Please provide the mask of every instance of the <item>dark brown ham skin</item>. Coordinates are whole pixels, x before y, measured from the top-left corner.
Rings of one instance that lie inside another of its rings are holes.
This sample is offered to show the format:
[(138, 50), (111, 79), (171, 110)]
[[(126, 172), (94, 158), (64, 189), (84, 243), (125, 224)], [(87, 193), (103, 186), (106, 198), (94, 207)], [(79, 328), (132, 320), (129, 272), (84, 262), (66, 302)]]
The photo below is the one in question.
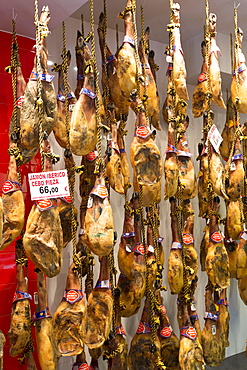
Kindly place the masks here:
[[(22, 105), (20, 114), (21, 140), (23, 146), (30, 150), (39, 149), (39, 127), (38, 110), (34, 109), (38, 90), (38, 81), (29, 80), (25, 91), (24, 100)], [(57, 102), (53, 82), (41, 81), (42, 86), (41, 97), (43, 101), (43, 110), (42, 131), (46, 131), (48, 135), (52, 131), (54, 123), (57, 118)], [(45, 38), (42, 38), (40, 48), (40, 56), (42, 73), (47, 74), (48, 72), (47, 64), (48, 56), (48, 52)], [(50, 19), (49, 14), (49, 8), (45, 6), (42, 10), (40, 18), (40, 23), (47, 25)], [(37, 61), (35, 57), (33, 72), (38, 72), (37, 67)], [(33, 78), (32, 72), (30, 77)]]
[[(197, 82), (197, 84), (194, 90), (193, 96), (192, 107), (192, 112), (194, 116), (194, 118), (197, 118), (203, 115), (206, 109), (206, 96), (207, 86), (207, 82), (206, 80), (201, 82)], [(202, 74), (206, 77), (207, 70), (206, 51), (206, 46), (204, 40), (201, 44), (201, 50), (203, 58), (203, 61), (201, 71), (201, 76)]]
[(226, 119), (225, 125), (221, 134), (223, 140), (221, 144), (219, 149), (221, 155), (224, 160), (227, 160), (229, 157), (230, 151), (234, 138), (234, 134), (236, 127), (237, 123), (236, 118), (236, 109), (232, 101), (231, 97), (230, 97), (227, 102), (227, 106)]
[[(36, 321), (35, 330), (36, 341), (37, 347), (37, 352), (40, 365), (42, 370), (56, 370), (58, 366), (58, 362), (60, 355), (55, 338), (54, 331), (54, 322), (52, 317), (48, 318), (44, 318), (40, 320)], [(48, 302), (46, 284), (46, 278), (42, 272), (38, 272), (38, 301), (37, 312), (45, 310), (48, 306)]]
[[(10, 324), (10, 329), (7, 335), (10, 341), (9, 354), (14, 357), (18, 356), (25, 348), (30, 338), (31, 332), (31, 313), (30, 304), (28, 299), (24, 299), (13, 303), (12, 308)], [(20, 262), (16, 262), (16, 291), (27, 292), (27, 284), (26, 279), (24, 273), (24, 268)], [(21, 241), (16, 244), (16, 261), (19, 261), (24, 257)]]
[[(182, 290), (183, 284), (183, 270), (182, 253), (182, 249), (171, 249), (168, 261), (168, 281), (170, 289), (172, 294), (178, 294)], [(170, 198), (171, 216), (172, 243), (181, 243), (178, 233), (178, 221), (175, 212), (176, 206), (176, 202), (175, 198)]]
[[(88, 299), (88, 303), (82, 320), (82, 339), (85, 344), (91, 349), (97, 348), (101, 347), (107, 338), (110, 332), (111, 326), (113, 307), (112, 290), (108, 288), (95, 287), (90, 295)], [(100, 271), (99, 276), (98, 283), (110, 279), (110, 274), (108, 262), (108, 256), (103, 256), (100, 260)]]

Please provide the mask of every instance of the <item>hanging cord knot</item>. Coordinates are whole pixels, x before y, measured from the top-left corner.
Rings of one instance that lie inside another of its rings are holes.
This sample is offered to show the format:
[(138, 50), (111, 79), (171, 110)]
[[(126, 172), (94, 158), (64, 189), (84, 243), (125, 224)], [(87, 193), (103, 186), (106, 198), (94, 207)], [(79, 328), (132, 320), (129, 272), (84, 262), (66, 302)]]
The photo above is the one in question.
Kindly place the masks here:
[(43, 151), (42, 152), (41, 154), (46, 157), (49, 158), (51, 158), (53, 164), (55, 164), (60, 160), (60, 156), (55, 154), (51, 152), (49, 153), (47, 153)]
[(136, 7), (133, 3), (132, 5), (128, 6), (123, 10), (125, 11), (120, 12), (118, 15), (118, 16), (120, 19), (124, 19), (125, 15), (129, 12), (131, 11), (135, 11)]
[(53, 63), (55, 64), (53, 65), (52, 66), (51, 71), (54, 72), (58, 72), (62, 70), (62, 64)]
[(8, 149), (8, 153), (10, 156), (14, 156), (17, 163), (18, 166), (21, 162), (22, 164), (23, 158), (19, 148), (17, 147), (14, 148), (10, 148)]
[(84, 73), (86, 74), (93, 73), (94, 71), (94, 66), (93, 59), (88, 60), (85, 64), (85, 66)]

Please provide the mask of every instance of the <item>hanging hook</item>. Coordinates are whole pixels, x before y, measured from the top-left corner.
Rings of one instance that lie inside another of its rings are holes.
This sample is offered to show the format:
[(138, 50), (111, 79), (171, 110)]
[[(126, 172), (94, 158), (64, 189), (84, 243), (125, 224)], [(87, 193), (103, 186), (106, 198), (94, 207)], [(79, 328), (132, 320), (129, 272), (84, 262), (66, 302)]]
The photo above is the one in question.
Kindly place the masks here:
[(15, 15), (15, 10), (16, 9), (12, 8), (12, 18), (15, 22), (18, 15), (17, 12)]
[(241, 4), (242, 3), (238, 3), (237, 7), (235, 1), (234, 2), (234, 8), (237, 9)]

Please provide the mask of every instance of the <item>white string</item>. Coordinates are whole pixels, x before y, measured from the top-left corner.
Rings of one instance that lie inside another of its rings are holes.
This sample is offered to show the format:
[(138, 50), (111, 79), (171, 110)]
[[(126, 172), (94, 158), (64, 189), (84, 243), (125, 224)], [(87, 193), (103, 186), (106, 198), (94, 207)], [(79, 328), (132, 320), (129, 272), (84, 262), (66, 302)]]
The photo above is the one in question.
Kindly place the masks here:
[(17, 12), (15, 15), (15, 10), (16, 9), (12, 8), (12, 18), (15, 22), (18, 15)]

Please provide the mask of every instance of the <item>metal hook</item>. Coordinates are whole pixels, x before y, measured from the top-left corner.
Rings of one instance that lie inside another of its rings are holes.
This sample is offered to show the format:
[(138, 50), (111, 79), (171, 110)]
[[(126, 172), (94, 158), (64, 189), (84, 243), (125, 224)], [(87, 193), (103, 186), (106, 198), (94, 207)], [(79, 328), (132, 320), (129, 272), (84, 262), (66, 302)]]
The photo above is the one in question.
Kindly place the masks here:
[(18, 15), (17, 12), (15, 15), (15, 10), (16, 9), (12, 8), (12, 18), (15, 22)]

